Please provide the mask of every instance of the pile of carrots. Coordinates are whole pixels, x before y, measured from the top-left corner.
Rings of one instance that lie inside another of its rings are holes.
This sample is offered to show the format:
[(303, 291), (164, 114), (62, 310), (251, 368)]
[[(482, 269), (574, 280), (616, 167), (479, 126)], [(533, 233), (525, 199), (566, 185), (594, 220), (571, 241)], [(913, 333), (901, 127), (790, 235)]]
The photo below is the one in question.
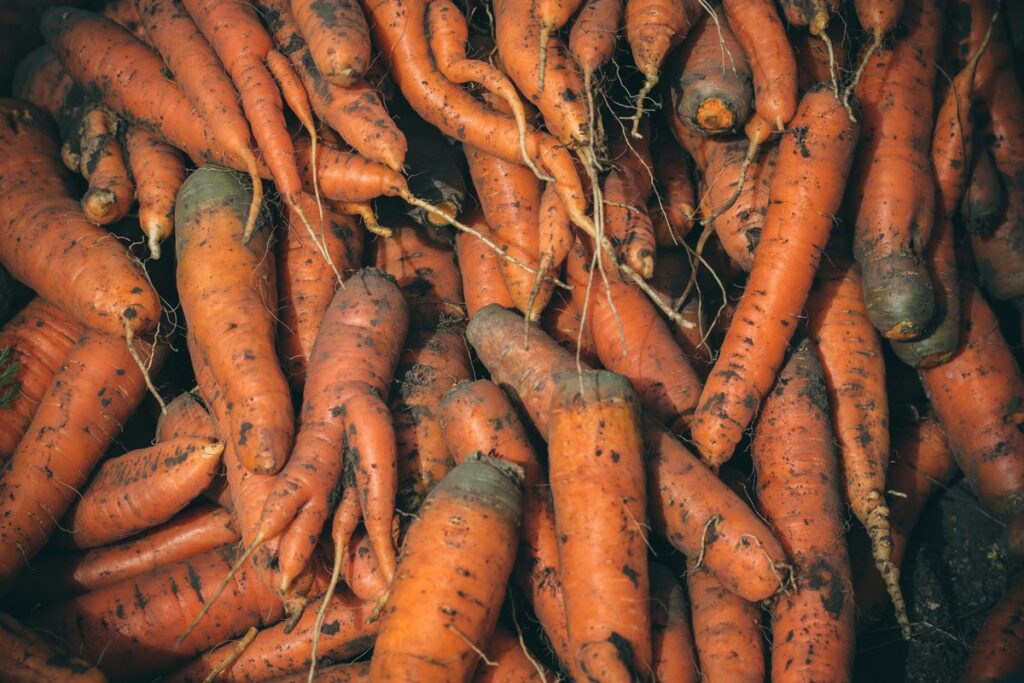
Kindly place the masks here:
[[(332, 0), (86, 0), (79, 3), (11, 2), (0, 23), (0, 349), (0, 681), (342, 681), (850, 681), (859, 628), (893, 613), (906, 639), (915, 637), (900, 585), (900, 562), (926, 501), (962, 473), (982, 505), (1005, 526), (1007, 547), (1024, 555), (1024, 377), (1015, 348), (1024, 302), (1024, 105), (1021, 6), (994, 0)], [(987, 681), (1024, 673), (1024, 579), (1018, 576), (976, 637), (962, 680)]]

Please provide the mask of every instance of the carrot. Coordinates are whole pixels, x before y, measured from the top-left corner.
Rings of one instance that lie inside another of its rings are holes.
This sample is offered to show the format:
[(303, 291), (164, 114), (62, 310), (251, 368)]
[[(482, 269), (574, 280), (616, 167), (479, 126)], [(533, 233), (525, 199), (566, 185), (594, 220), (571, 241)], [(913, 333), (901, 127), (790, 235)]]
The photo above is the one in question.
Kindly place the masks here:
[(649, 566), (650, 579), (653, 665), (655, 680), (664, 681), (696, 682), (700, 680), (689, 621), (687, 601), (677, 579), (669, 569), (662, 564), (651, 562)]
[(905, 22), (911, 31), (889, 49), (879, 49), (868, 59), (856, 93), (863, 107), (865, 142), (857, 156), (850, 197), (855, 216), (854, 254), (862, 269), (865, 299), (872, 322), (888, 339), (909, 340), (922, 335), (936, 308), (933, 286), (922, 261), (923, 251), (930, 239), (935, 213), (935, 178), (928, 156), (934, 109), (932, 90), (941, 29), (938, 3), (931, 0), (912, 0), (907, 6)]
[(962, 283), (960, 296), (961, 320), (961, 346), (949, 361), (936, 367), (918, 370), (924, 388), (942, 426), (949, 438), (950, 447), (961, 469), (985, 506), (1001, 518), (1010, 519), (1024, 510), (1024, 437), (1015, 425), (1021, 421), (1021, 404), (1024, 400), (1024, 379), (1010, 348), (1004, 340), (993, 312), (975, 287), (968, 283)]
[[(472, 180), (493, 239), (502, 247), (506, 254), (536, 271), (551, 261), (553, 256), (540, 254), (539, 235), (539, 220), (542, 190), (539, 182), (527, 167), (507, 162), (482, 150), (466, 146), (465, 151)], [(553, 287), (550, 281), (538, 281), (538, 275), (525, 270), (510, 260), (499, 255), (499, 266), (510, 295), (516, 306), (532, 321), (537, 320), (550, 299)]]
[[(466, 680), (477, 664), (476, 651), (491, 639), (513, 561), (521, 511), (521, 477), (515, 470), (494, 460), (470, 460), (452, 470), (431, 493), (407, 533), (388, 604), (384, 608), (371, 666), (371, 680)], [(432, 634), (431, 638), (409, 637), (425, 630)]]
[[(605, 233), (616, 247), (622, 260), (647, 280), (654, 274), (656, 243), (652, 221), (647, 212), (647, 205), (652, 189), (652, 162), (647, 140), (628, 140), (624, 134), (612, 144), (609, 154), (612, 169), (604, 179), (603, 188), (603, 209)], [(647, 139), (646, 126), (641, 129)]]
[(658, 82), (661, 65), (670, 51), (682, 43), (703, 10), (695, 0), (634, 0), (626, 3), (624, 21), (626, 39), (630, 47), (636, 67), (645, 76), (645, 81), (637, 96), (637, 110), (633, 118), (632, 136), (636, 138), (639, 134), (639, 122), (644, 110), (644, 100)]
[(192, 392), (184, 392), (167, 404), (166, 408), (159, 418), (154, 439), (158, 443), (186, 437), (203, 437), (214, 438), (217, 433), (211, 417), (206, 409)]
[[(361, 661), (317, 668), (316, 679), (317, 683), (370, 683), (370, 661)], [(269, 683), (306, 683), (308, 679), (308, 673), (302, 672), (269, 679)]]
[(131, 580), (115, 584), (40, 610), (33, 616), (33, 623), (54, 632), (87, 661), (96, 663), (105, 674), (118, 680), (148, 678), (253, 626), (271, 624), (282, 618), (281, 602), (246, 568), (232, 580), (229, 597), (220, 600), (213, 606), (207, 628), (195, 631), (179, 648), (174, 648), (174, 639), (185, 621), (195, 615), (209, 598), (209, 592), (229, 571), (235, 558), (230, 546), (217, 549)]
[[(945, 487), (959, 471), (941, 427), (934, 418), (928, 417), (898, 425), (894, 432), (895, 441), (894, 460), (887, 473), (886, 486), (892, 532), (892, 561), (897, 567), (901, 564), (907, 544), (929, 498), (939, 489)], [(874, 566), (870, 550), (850, 541), (851, 562), (854, 570), (854, 593), (860, 615), (870, 618), (878, 615), (879, 607), (886, 604), (887, 592), (880, 574)]]
[(819, 271), (807, 303), (808, 334), (815, 344), (823, 373), (838, 447), (842, 476), (842, 489), (849, 507), (868, 533), (876, 565), (884, 578), (896, 609), (896, 614), (905, 638), (909, 638), (910, 629), (899, 581), (899, 567), (892, 559), (892, 539), (889, 510), (885, 496), (886, 470), (890, 453), (889, 440), (889, 411), (882, 343), (868, 318), (862, 290), (859, 269), (834, 249), (828, 256), (828, 262)]
[(303, 35), (307, 40), (314, 63), (326, 80), (338, 86), (347, 87), (364, 74), (370, 62), (370, 38), (365, 16), (355, 0), (331, 0), (327, 2), (314, 2), (307, 0), (292, 0), (291, 9)]
[(546, 669), (518, 638), (499, 625), (496, 629), (485, 652), (487, 659), (491, 664), (479, 668), (474, 678), (474, 683), (510, 683), (514, 681), (522, 683), (537, 683), (551, 679), (552, 673)]
[[(623, 0), (585, 0), (570, 28), (568, 44), (569, 51), (583, 74), (584, 88), (586, 92), (592, 129), (601, 125), (594, 101), (594, 74), (611, 61), (615, 52), (623, 11)], [(596, 131), (595, 138), (600, 139), (601, 135)]]
[(849, 44), (847, 37), (847, 27), (841, 23), (832, 23), (824, 32), (825, 39), (808, 33), (794, 32), (790, 34), (791, 42), (797, 65), (797, 79), (798, 91), (802, 93), (821, 82), (831, 80), (834, 74), (847, 67)]
[[(672, 60), (672, 87), (680, 90), (679, 96), (673, 98), (676, 109), (675, 114), (687, 125), (703, 135), (727, 134), (736, 130), (749, 119), (753, 98), (752, 71), (741, 46), (728, 24), (712, 21), (710, 16), (704, 16), (695, 23), (687, 39)], [(792, 108), (795, 112), (795, 91)]]
[(288, 223), (282, 226), (277, 251), (278, 292), (279, 298), (277, 349), (286, 376), (293, 390), (300, 393), (307, 374), (310, 355), (322, 320), (338, 285), (338, 277), (346, 278), (362, 260), (364, 235), (358, 221), (326, 206), (322, 222), (318, 218), (318, 211), (314, 196), (303, 194), (300, 201), (304, 215), (310, 218), (313, 229), (311, 234), (297, 214), (290, 211)]
[(1018, 516), (1007, 526), (1007, 542), (1010, 550), (1018, 556), (1024, 556), (1024, 517)]
[(152, 287), (116, 240), (104, 239), (106, 231), (86, 221), (78, 211), (77, 203), (68, 196), (69, 178), (59, 162), (53, 134), (40, 111), (12, 100), (1, 100), (0, 115), (6, 123), (0, 138), (0, 194), (8, 198), (0, 215), (0, 262), (19, 280), (84, 324), (112, 334), (124, 334), (127, 328), (136, 333), (152, 329), (161, 307)]
[[(45, 392), (27, 430), (0, 479), (3, 500), (0, 506), (0, 593), (5, 592), (12, 581), (46, 542), (66, 510), (73, 502), (106, 449), (118, 434), (119, 428), (137, 408), (146, 389), (142, 374), (123, 338), (87, 331), (70, 351)], [(151, 360), (151, 371), (158, 371), (164, 356), (162, 347), (155, 349), (141, 342), (135, 342), (138, 355)]]
[(438, 407), (445, 392), (454, 385), (474, 376), (463, 332), (464, 316), (459, 273), (448, 245), (430, 238), (424, 228), (400, 227), (394, 238), (375, 242), (374, 264), (396, 278), (409, 304), (410, 331), (395, 374), (395, 389), (389, 401), (397, 441), (399, 482), (398, 508), (406, 512), (414, 512), (429, 491), (453, 466), (445, 446), (439, 422)]
[(577, 11), (583, 3), (583, 0), (534, 0), (531, 4), (531, 15), (540, 25), (538, 40), (539, 44), (538, 91), (543, 92), (545, 84), (546, 63), (551, 36), (563, 28)]
[[(504, 280), (500, 262), (500, 256), (473, 235), (460, 232), (456, 238), (456, 250), (462, 282), (462, 289), (465, 294), (467, 312), (470, 318), (481, 308), (493, 302), (507, 308), (515, 306)], [(468, 225), (485, 234), (489, 229), (481, 213), (477, 210), (465, 218)]]
[[(490, 110), (445, 78), (434, 66), (424, 28), (426, 4), (424, 0), (385, 0), (381, 2), (362, 3), (370, 23), (375, 43), (390, 68), (391, 74), (402, 93), (416, 112), (425, 120), (458, 141), (489, 152), (511, 163), (518, 163), (521, 157), (518, 130), (512, 118)], [(527, 153), (537, 166), (556, 179), (555, 185), (575, 225), (592, 225), (585, 214), (587, 200), (572, 158), (568, 151), (559, 147), (554, 139), (535, 130), (526, 136)]]
[[(343, 559), (342, 574), (345, 583), (357, 598), (370, 601), (378, 601), (387, 588), (381, 567), (374, 554), (372, 545), (364, 527), (359, 527), (347, 539), (346, 555)], [(335, 520), (338, 515), (338, 509), (345, 503), (340, 503), (335, 512)], [(342, 496), (348, 494), (348, 486)]]
[(567, 295), (560, 291), (556, 291), (551, 302), (542, 315), (539, 325), (551, 338), (574, 355), (578, 354), (581, 362), (594, 367), (599, 364), (589, 324), (584, 324), (582, 317), (583, 303), (586, 293), (575, 287), (572, 292)]
[(790, 24), (798, 26), (807, 26), (813, 35), (820, 35), (828, 25), (832, 13), (838, 11), (842, 0), (782, 0), (780, 4), (786, 19)]
[(99, 11), (104, 16), (112, 20), (125, 28), (141, 41), (148, 41), (145, 28), (136, 8), (135, 0), (106, 0)]
[(239, 540), (239, 536), (230, 513), (216, 506), (205, 504), (184, 511), (162, 525), (129, 540), (76, 554), (51, 554), (38, 558), (23, 574), (10, 593), (10, 599), (16, 604), (27, 608), (55, 602), (141, 576)]
[(83, 328), (58, 309), (41, 298), (36, 297), (0, 330), (0, 349), (5, 350), (2, 368), (5, 380), (4, 395), (6, 399), (0, 407), (0, 462), (9, 460), (26, 431), (53, 377), (83, 332)]
[(117, 541), (165, 522), (192, 502), (214, 479), (220, 464), (223, 444), (212, 439), (190, 437), (161, 443), (149, 448), (140, 449), (107, 461), (99, 468), (81, 497), (70, 509), (65, 520), (67, 544), (77, 548), (94, 548)]
[(648, 215), (651, 217), (657, 246), (661, 248), (677, 247), (691, 230), (695, 219), (697, 202), (692, 178), (693, 162), (673, 138), (666, 136), (658, 141), (651, 151), (654, 173), (654, 193), (648, 204)]
[[(837, 212), (858, 136), (858, 125), (852, 122), (832, 92), (822, 86), (804, 96), (792, 126), (780, 144), (779, 159), (771, 187), (768, 212), (744, 294), (717, 361), (705, 385), (691, 425), (692, 437), (705, 461), (715, 467), (728, 460), (774, 380), (795, 329), (795, 320), (802, 310), (831, 227), (831, 215)], [(762, 332), (765, 325), (779, 326), (770, 336)]]
[(18, 99), (30, 102), (56, 119), (72, 83), (53, 51), (44, 44), (24, 57), (15, 70), (11, 87), (12, 96)]
[(782, 595), (772, 611), (773, 645), (771, 663), (773, 681), (844, 680), (850, 677), (854, 654), (854, 614), (849, 561), (843, 538), (843, 525), (836, 456), (829, 421), (828, 397), (822, 371), (815, 356), (815, 344), (806, 338), (798, 343), (779, 375), (778, 384), (766, 400), (754, 432), (752, 450), (758, 485), (759, 507), (779, 537), (796, 567), (796, 590)]
[(274, 348), (276, 322), (271, 313), (276, 310), (273, 261), (266, 256), (271, 231), (262, 219), (249, 244), (236, 244), (251, 194), (232, 171), (215, 167), (202, 167), (187, 179), (180, 190), (175, 213), (178, 289), (184, 316), (209, 359), (215, 381), (225, 392), (230, 422), (222, 436), (233, 444), (245, 467), (256, 473), (275, 473), (283, 467), (290, 450), (295, 429), (291, 396)]
[(281, 575), (280, 592), (286, 592), (291, 580), (299, 574), (312, 556), (317, 538), (330, 511), (329, 500), (342, 474), (341, 452), (352, 461), (363, 518), (387, 584), (392, 581), (395, 555), (391, 533), (397, 484), (395, 438), (385, 400), (399, 358), (409, 319), (400, 289), (380, 271), (364, 270), (357, 272), (334, 297), (323, 319), (312, 351), (299, 429), (293, 451), (264, 506), (256, 536), (261, 539), (280, 538), (276, 553)]
[(135, 187), (129, 177), (123, 150), (117, 136), (116, 124), (110, 115), (98, 108), (89, 111), (82, 123), (81, 146), (82, 150), (81, 171), (89, 182), (89, 188), (82, 198), (82, 213), (92, 222), (103, 224), (113, 223), (123, 218), (131, 207)]
[(138, 213), (140, 227), (146, 237), (152, 258), (160, 258), (160, 242), (168, 238), (173, 230), (174, 202), (178, 191), (185, 178), (185, 168), (180, 152), (143, 128), (134, 125), (128, 127), (126, 134), (126, 145), (127, 159), (136, 187), (136, 194), (139, 204)]
[[(367, 202), (381, 196), (397, 196), (408, 192), (407, 184), (401, 175), (386, 166), (359, 155), (339, 150), (325, 145), (317, 148), (315, 174), (322, 197), (341, 203), (358, 203)], [(299, 172), (308, 191), (313, 187), (314, 172), (311, 145), (307, 142), (297, 139), (295, 147), (299, 163)], [(371, 225), (367, 224), (367, 229), (376, 232)]]
[(749, 64), (752, 75), (754, 91), (754, 106), (761, 118), (771, 123), (780, 130), (794, 116), (797, 106), (797, 69), (793, 50), (777, 11), (769, 0), (744, 1), (740, 0), (724, 0), (723, 7), (726, 19)]
[(976, 154), (971, 168), (969, 181), (965, 189), (959, 209), (961, 222), (969, 234), (988, 234), (996, 224), (1005, 204), (1005, 195), (999, 174), (992, 157), (991, 151), (986, 147), (982, 147)]
[(1013, 679), (1024, 672), (1024, 582), (1019, 581), (1010, 587), (988, 615), (970, 650), (962, 680), (967, 683)]
[[(701, 557), (729, 589), (753, 601), (765, 600), (779, 589), (786, 568), (783, 551), (766, 526), (732, 491), (665, 430), (648, 419), (644, 429), (648, 453), (648, 502), (654, 528), (688, 556)], [(554, 389), (554, 377), (559, 374), (577, 372), (578, 366), (571, 354), (538, 330), (530, 329), (528, 341), (522, 333), (522, 318), (495, 306), (488, 306), (480, 311), (467, 327), (467, 337), (494, 380), (509, 393), (513, 403), (527, 412), (541, 436), (548, 434), (548, 409)]]
[[(674, 326), (672, 332), (676, 341), (702, 381), (706, 376), (711, 364), (711, 350), (707, 338), (710, 332), (707, 322), (707, 305), (702, 301), (700, 296), (685, 298), (681, 308), (677, 307), (679, 312), (692, 327)], [(676, 251), (661, 251), (659, 255), (651, 285), (665, 300), (679, 302), (692, 278), (692, 267), (687, 254)]]
[(12, 683), (30, 683), (43, 680), (55, 683), (104, 683), (108, 680), (100, 671), (77, 658), (69, 656), (55, 643), (50, 642), (6, 614), (0, 614), (0, 648), (6, 654), (0, 665), (0, 677)]
[[(286, 631), (283, 623), (262, 630), (230, 666), (218, 674), (217, 680), (226, 683), (262, 680), (308, 669), (309, 663), (313, 628), (320, 605), (315, 603), (306, 608), (293, 630)], [(319, 655), (341, 660), (357, 656), (372, 646), (380, 622), (367, 623), (373, 611), (374, 603), (360, 601), (343, 589), (331, 599), (321, 631)], [(234, 643), (226, 643), (206, 652), (168, 677), (168, 681), (194, 683), (202, 682), (234, 648)]]

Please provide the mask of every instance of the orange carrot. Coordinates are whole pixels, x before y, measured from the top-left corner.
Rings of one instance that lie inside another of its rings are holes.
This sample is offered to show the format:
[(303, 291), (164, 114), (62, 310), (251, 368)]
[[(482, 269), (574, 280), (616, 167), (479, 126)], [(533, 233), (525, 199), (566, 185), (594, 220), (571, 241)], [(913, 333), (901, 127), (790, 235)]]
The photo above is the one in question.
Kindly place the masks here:
[(202, 167), (187, 179), (180, 190), (175, 213), (178, 287), (183, 313), (209, 360), (215, 382), (223, 389), (229, 407), (230, 425), (222, 436), (236, 447), (239, 459), (254, 473), (275, 473), (283, 467), (290, 451), (295, 428), (291, 397), (275, 350), (276, 308), (273, 261), (266, 254), (270, 237), (269, 221), (259, 220), (252, 242), (242, 245), (237, 244), (251, 195), (232, 171), (215, 167)]
[[(702, 381), (706, 376), (711, 364), (711, 348), (708, 341), (710, 330), (707, 319), (709, 314), (708, 307), (701, 296), (690, 296), (685, 299), (681, 308), (677, 306), (678, 312), (692, 327), (677, 325), (673, 327), (673, 336)], [(687, 254), (676, 251), (660, 251), (654, 275), (651, 280), (651, 287), (667, 301), (677, 302), (683, 297), (692, 277), (692, 266)], [(713, 306), (710, 313), (714, 314)]]
[(777, 11), (770, 0), (724, 0), (723, 7), (728, 23), (748, 60), (752, 73), (754, 92), (754, 106), (759, 116), (781, 130), (795, 114), (797, 106), (797, 69), (793, 50)]
[(27, 429), (53, 377), (83, 332), (83, 328), (58, 309), (38, 296), (0, 330), (0, 349), (7, 349), (6, 362), (3, 368), (5, 376), (14, 388), (12, 394), (9, 386), (4, 389), (4, 396), (8, 398), (0, 408), (0, 462), (9, 460)]
[(43, 45), (27, 55), (18, 65), (15, 71), (10, 93), (15, 97), (31, 103), (48, 113), (56, 120), (72, 83), (53, 51), (48, 46)]
[(1005, 203), (1005, 194), (990, 150), (987, 146), (979, 149), (975, 156), (969, 179), (959, 209), (961, 221), (968, 232), (986, 234), (996, 225)]
[(966, 683), (977, 683), (1001, 680), (1012, 680), (1024, 672), (1024, 582), (1019, 581), (1011, 586), (989, 614), (971, 647), (962, 680)]
[(31, 683), (35, 681), (46, 681), (54, 683), (104, 683), (108, 680), (100, 671), (81, 660), (65, 653), (61, 647), (22, 625), (6, 614), (0, 614), (0, 648), (5, 654), (0, 666), (0, 678), (11, 683)]
[[(504, 280), (500, 263), (500, 256), (476, 237), (467, 233), (460, 232), (456, 238), (456, 250), (462, 282), (462, 287), (466, 300), (467, 314), (471, 317), (481, 308), (491, 303), (510, 308), (515, 306)], [(490, 230), (479, 211), (475, 211), (464, 219), (469, 226), (485, 234)]]
[(612, 169), (603, 182), (604, 222), (605, 233), (613, 243), (624, 262), (647, 280), (653, 275), (656, 247), (654, 230), (651, 218), (647, 215), (647, 205), (652, 189), (652, 162), (647, 140), (646, 127), (641, 127), (645, 140), (627, 140), (624, 134), (613, 143), (609, 152)]
[(614, 54), (622, 16), (623, 4), (622, 0), (585, 0), (571, 27), (568, 45), (569, 51), (582, 71), (588, 92), (593, 74), (610, 61)]
[(775, 530), (796, 567), (795, 591), (783, 593), (772, 612), (772, 678), (777, 681), (848, 680), (854, 657), (854, 613), (849, 562), (844, 539), (838, 468), (829, 421), (828, 395), (813, 343), (807, 338), (798, 343), (780, 373), (777, 386), (767, 398), (757, 424), (752, 445), (760, 509)]
[[(470, 460), (452, 470), (431, 492), (407, 533), (389, 600), (384, 608), (371, 666), (372, 681), (428, 681), (465, 680), (472, 674), (478, 659), (476, 652), (491, 639), (514, 560), (521, 509), (521, 479), (513, 469), (495, 460)], [(431, 632), (431, 638), (415, 638), (414, 633)]]
[(581, 361), (590, 366), (598, 366), (600, 362), (597, 356), (589, 324), (585, 325), (582, 316), (583, 307), (582, 302), (586, 295), (580, 288), (576, 288), (568, 295), (556, 290), (552, 301), (542, 315), (540, 326), (551, 338), (574, 355), (578, 353)]
[(81, 146), (82, 150), (81, 171), (89, 182), (89, 188), (81, 199), (83, 215), (93, 222), (101, 224), (113, 223), (123, 218), (131, 207), (134, 191), (133, 185), (128, 173), (122, 147), (117, 137), (116, 125), (111, 116), (97, 107), (89, 111), (82, 123)]
[(652, 220), (657, 246), (664, 248), (678, 247), (693, 227), (697, 205), (691, 172), (693, 168), (693, 163), (675, 140), (667, 135), (658, 140), (652, 151), (655, 187), (653, 195), (648, 204), (648, 214)]
[(154, 440), (158, 443), (186, 437), (205, 437), (214, 438), (217, 433), (211, 417), (206, 409), (192, 392), (184, 392), (167, 404), (166, 408), (159, 418)]
[(151, 255), (155, 258), (160, 257), (160, 242), (168, 238), (173, 230), (174, 203), (179, 189), (185, 178), (185, 168), (180, 152), (143, 128), (133, 125), (128, 128), (126, 135), (126, 148), (128, 164), (135, 182), (138, 201), (139, 225), (147, 239)]
[[(26, 434), (0, 477), (0, 490), (3, 494), (0, 506), (0, 593), (4, 593), (18, 573), (27, 565), (57, 527), (58, 521), (74, 501), (106, 449), (117, 436), (120, 428), (141, 402), (145, 389), (142, 373), (131, 354), (125, 339), (88, 330), (70, 351), (42, 398)], [(154, 348), (141, 342), (134, 342), (138, 356), (151, 359), (150, 372), (158, 371), (164, 356), (164, 347)]]
[(366, 18), (355, 0), (330, 0), (326, 2), (305, 0), (291, 0), (291, 9), (308, 44), (314, 63), (326, 80), (338, 86), (347, 87), (364, 74), (370, 62), (370, 38)]
[(838, 70), (847, 68), (849, 42), (846, 38), (848, 33), (847, 27), (841, 23), (832, 23), (823, 33), (828, 42), (810, 33), (792, 32), (790, 37), (797, 64), (798, 91), (803, 93), (821, 82), (831, 80)]
[(144, 42), (148, 41), (145, 28), (136, 8), (135, 0), (107, 0), (101, 4), (100, 14), (114, 21), (132, 33), (135, 37)]
[(820, 35), (825, 29), (830, 21), (831, 15), (839, 9), (842, 0), (781, 0), (780, 4), (786, 19), (790, 24), (798, 26), (808, 26), (810, 31), (814, 35)]
[(670, 570), (662, 564), (652, 562), (649, 566), (650, 577), (653, 667), (655, 680), (662, 681), (696, 682), (700, 680), (690, 627), (687, 602), (679, 582)]
[[(771, 187), (768, 212), (745, 292), (722, 346), (718, 360), (704, 388), (691, 426), (693, 439), (705, 461), (715, 467), (728, 460), (774, 380), (807, 297), (832, 224), (831, 215), (838, 210), (859, 132), (833, 93), (822, 87), (805, 94), (791, 128), (780, 144), (779, 159)], [(764, 334), (764, 326), (769, 324), (777, 330), (770, 335)]]
[[(384, 579), (382, 569), (375, 556), (372, 545), (364, 527), (359, 527), (347, 539), (346, 555), (343, 560), (342, 577), (353, 594), (359, 599), (377, 602), (387, 589), (387, 584)], [(344, 503), (340, 503), (335, 512), (336, 521), (340, 509)], [(348, 493), (350, 487), (346, 487), (343, 496)]]
[[(316, 177), (322, 197), (341, 203), (362, 203), (383, 196), (397, 196), (408, 191), (406, 182), (401, 175), (384, 165), (370, 160), (360, 155), (342, 151), (325, 145), (318, 147), (316, 155)], [(313, 159), (311, 147), (307, 141), (297, 139), (295, 146), (301, 176), (306, 190), (312, 192), (314, 175), (312, 163)], [(367, 229), (374, 230), (368, 223)]]
[(0, 138), (0, 195), (7, 197), (0, 215), (0, 263), (16, 278), (81, 322), (97, 330), (120, 335), (129, 329), (136, 333), (147, 331), (156, 325), (160, 305), (155, 292), (137, 265), (130, 260), (123, 247), (104, 230), (86, 221), (79, 212), (77, 203), (69, 197), (69, 177), (59, 161), (55, 138), (41, 111), (13, 100), (1, 100), (0, 115), (6, 123)]
[(514, 681), (521, 683), (541, 683), (541, 681), (551, 680), (552, 673), (546, 669), (518, 638), (498, 625), (485, 652), (488, 661), (492, 663), (478, 668), (473, 683), (510, 683)]

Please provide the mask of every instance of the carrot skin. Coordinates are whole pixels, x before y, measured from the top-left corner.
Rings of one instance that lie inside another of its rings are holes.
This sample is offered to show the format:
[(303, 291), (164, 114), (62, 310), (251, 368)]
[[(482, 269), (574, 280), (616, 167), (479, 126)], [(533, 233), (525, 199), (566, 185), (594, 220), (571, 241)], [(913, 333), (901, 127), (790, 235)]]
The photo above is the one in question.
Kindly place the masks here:
[(1024, 583), (1018, 581), (1015, 585), (1011, 586), (989, 614), (971, 647), (962, 680), (966, 683), (1011, 679), (1024, 672), (1024, 610)]
[(138, 203), (139, 225), (148, 240), (155, 257), (159, 255), (159, 250), (154, 250), (153, 245), (168, 238), (174, 230), (174, 206), (177, 194), (186, 176), (184, 162), (180, 152), (143, 128), (131, 125), (126, 134), (126, 149), (130, 171), (135, 181)]
[(623, 8), (623, 0), (586, 0), (575, 19), (569, 33), (568, 49), (586, 78), (594, 73), (610, 61), (614, 55), (618, 32), (621, 24)]
[(206, 409), (195, 395), (191, 392), (184, 392), (168, 403), (166, 409), (160, 416), (158, 420), (154, 441), (158, 443), (188, 437), (205, 437), (213, 439), (216, 435), (216, 430), (211, 417)]
[(314, 63), (327, 80), (338, 86), (347, 87), (364, 74), (370, 62), (370, 38), (365, 16), (355, 0), (331, 0), (327, 2), (312, 2), (308, 0), (292, 0), (291, 8), (302, 33), (309, 44)]
[(6, 654), (0, 665), (0, 677), (11, 683), (29, 683), (43, 680), (55, 683), (104, 683), (108, 680), (100, 671), (77, 658), (69, 656), (55, 643), (50, 642), (5, 614), (0, 614), (0, 649)]
[(770, 0), (724, 0), (723, 5), (726, 19), (749, 63), (752, 73), (754, 92), (754, 107), (762, 118), (780, 128), (794, 116), (797, 106), (797, 67), (793, 49), (777, 11)]
[(677, 1), (671, 0), (635, 0), (626, 3), (624, 21), (626, 39), (631, 49), (637, 68), (646, 76), (657, 73), (662, 63), (669, 52), (683, 41), (702, 11), (698, 3), (688, 0)]
[(650, 577), (651, 611), (653, 658), (652, 666), (656, 681), (678, 681), (682, 683), (695, 683), (700, 680), (692, 635), (690, 627), (687, 601), (682, 588), (671, 570), (661, 564), (649, 563)]
[(509, 632), (499, 625), (496, 629), (485, 652), (488, 660), (495, 665), (479, 667), (472, 683), (507, 683), (513, 681), (524, 683), (541, 683), (554, 675), (537, 660), (536, 656), (528, 651), (517, 636)]
[(703, 566), (698, 567), (691, 563), (686, 574), (694, 642), (701, 672), (707, 681), (734, 681), (738, 683), (756, 683), (765, 679), (764, 647), (760, 621), (761, 614), (758, 605), (747, 601), (727, 589)]
[[(456, 238), (456, 251), (462, 283), (462, 287), (466, 300), (467, 314), (471, 317), (480, 309), (493, 302), (507, 308), (516, 307), (505, 283), (498, 254), (476, 237), (467, 233), (459, 233)], [(484, 234), (489, 233), (490, 229), (479, 211), (475, 211), (464, 219), (468, 225)]]

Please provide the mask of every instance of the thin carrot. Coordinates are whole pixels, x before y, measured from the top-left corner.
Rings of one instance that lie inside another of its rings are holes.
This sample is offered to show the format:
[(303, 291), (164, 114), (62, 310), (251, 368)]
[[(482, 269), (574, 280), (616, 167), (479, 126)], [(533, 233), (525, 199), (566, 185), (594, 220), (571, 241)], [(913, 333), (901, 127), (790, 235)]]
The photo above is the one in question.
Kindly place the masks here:
[[(462, 282), (462, 287), (466, 300), (467, 312), (470, 318), (481, 308), (493, 302), (506, 308), (515, 306), (504, 280), (498, 255), (475, 236), (465, 233), (459, 233), (456, 238), (456, 250)], [(481, 232), (485, 233), (490, 230), (478, 209), (464, 219), (470, 226)]]
[[(804, 95), (790, 131), (780, 143), (779, 159), (772, 182), (768, 211), (743, 298), (724, 341), (718, 359), (706, 383), (691, 426), (692, 437), (705, 461), (716, 467), (728, 460), (775, 378), (805, 302), (832, 224), (831, 215), (838, 210), (859, 132), (834, 94), (823, 86)], [(770, 335), (764, 334), (765, 324), (777, 330)]]
[(338, 86), (347, 87), (364, 74), (370, 62), (370, 38), (366, 18), (356, 0), (331, 0), (327, 1), (291, 0), (291, 9), (303, 35), (307, 40), (314, 63), (326, 80)]
[(583, 0), (534, 0), (531, 4), (531, 15), (539, 24), (539, 34), (538, 39), (539, 45), (538, 90), (543, 93), (545, 85), (546, 62), (552, 34), (555, 34), (565, 26), (583, 3)]
[(0, 677), (11, 683), (31, 683), (35, 681), (46, 681), (56, 683), (104, 683), (108, 680), (100, 671), (77, 658), (66, 654), (60, 646), (45, 639), (40, 635), (18, 623), (15, 619), (5, 614), (0, 614), (0, 648), (5, 654), (0, 666)]
[(570, 53), (582, 72), (591, 123), (596, 143), (600, 141), (600, 119), (596, 109), (594, 93), (594, 76), (598, 71), (612, 60), (615, 52), (623, 11), (623, 0), (585, 0), (574, 21), (569, 33), (568, 48)]
[(1024, 582), (1019, 581), (1011, 586), (989, 614), (971, 647), (962, 680), (967, 683), (1013, 679), (1024, 672)]
[(683, 591), (672, 571), (662, 564), (651, 562), (649, 566), (650, 578), (653, 666), (655, 681), (678, 681), (682, 683), (695, 683), (700, 680), (692, 633), (690, 629), (688, 604)]
[(133, 125), (128, 128), (126, 135), (127, 160), (136, 186), (136, 194), (139, 204), (138, 212), (140, 228), (146, 237), (152, 258), (160, 258), (160, 243), (169, 237), (173, 231), (174, 205), (178, 190), (185, 179), (185, 169), (181, 153), (144, 128)]

